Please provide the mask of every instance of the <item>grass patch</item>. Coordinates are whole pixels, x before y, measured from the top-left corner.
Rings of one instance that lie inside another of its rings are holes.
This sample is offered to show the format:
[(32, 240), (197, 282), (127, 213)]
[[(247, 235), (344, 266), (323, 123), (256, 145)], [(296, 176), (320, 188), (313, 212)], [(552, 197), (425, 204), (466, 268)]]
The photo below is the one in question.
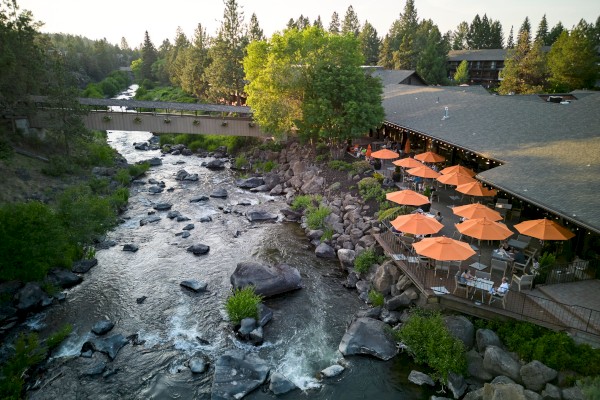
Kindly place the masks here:
[(310, 207), (307, 211), (306, 215), (307, 219), (307, 226), (311, 229), (320, 229), (325, 228), (325, 219), (330, 215), (331, 211), (328, 207), (321, 205), (317, 207)]
[(322, 243), (323, 242), (328, 241), (332, 239), (333, 237), (334, 232), (332, 228), (330, 227), (326, 227), (328, 228), (325, 228), (324, 232), (320, 239)]
[(300, 195), (295, 197), (291, 205), (291, 209), (295, 211), (297, 211), (305, 209), (312, 205), (313, 198), (309, 195)]
[(362, 274), (367, 272), (372, 265), (378, 263), (380, 259), (372, 248), (365, 250), (359, 255), (355, 259), (354, 264), (354, 268), (358, 273)]
[(129, 174), (132, 178), (136, 178), (142, 175), (147, 171), (149, 170), (150, 166), (151, 165), (147, 162), (141, 162), (143, 163), (134, 164), (129, 166), (128, 169)]
[(380, 307), (384, 305), (384, 298), (383, 294), (382, 294), (377, 291), (373, 289), (371, 289), (368, 294), (368, 297), (371, 303), (374, 307)]
[(232, 295), (227, 298), (226, 305), (226, 311), (231, 322), (236, 325), (240, 323), (243, 318), (253, 318), (258, 319), (258, 307), (262, 300), (261, 296), (256, 294), (253, 286), (248, 286), (241, 289), (234, 289)]

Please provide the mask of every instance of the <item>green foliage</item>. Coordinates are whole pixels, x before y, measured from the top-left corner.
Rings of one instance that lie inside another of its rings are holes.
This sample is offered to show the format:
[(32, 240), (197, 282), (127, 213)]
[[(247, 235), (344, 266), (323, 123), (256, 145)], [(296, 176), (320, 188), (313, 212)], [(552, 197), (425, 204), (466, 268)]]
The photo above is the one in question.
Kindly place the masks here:
[(129, 190), (125, 187), (121, 187), (116, 190), (110, 195), (109, 200), (111, 205), (114, 210), (123, 210), (128, 203), (129, 197)]
[(72, 332), (72, 325), (66, 324), (58, 331), (49, 336), (45, 341), (45, 344), (48, 350), (51, 351), (58, 347)]
[(327, 227), (326, 229), (325, 227), (323, 234), (320, 239), (322, 243), (323, 242), (324, 242), (332, 239), (334, 232), (332, 228), (331, 227)]
[(261, 150), (267, 150), (275, 152), (279, 152), (283, 149), (283, 145), (279, 142), (272, 140), (267, 140), (257, 147)]
[(256, 294), (253, 286), (249, 286), (239, 289), (234, 289), (232, 295), (227, 298), (226, 305), (226, 310), (230, 320), (234, 324), (238, 325), (243, 318), (253, 318), (258, 319), (258, 306), (262, 300), (261, 296)]
[(376, 178), (372, 177), (367, 177), (359, 181), (358, 184), (359, 193), (363, 199), (363, 200), (367, 201), (371, 199), (376, 199), (384, 193), (380, 183)]
[(308, 208), (312, 204), (313, 198), (309, 195), (300, 195), (295, 197), (291, 205), (291, 209), (295, 211), (297, 211)]
[(108, 194), (110, 190), (110, 179), (105, 177), (97, 177), (93, 176), (88, 182), (88, 183), (93, 193), (97, 195)]
[(371, 166), (368, 161), (363, 160), (359, 160), (361, 161), (356, 161), (352, 163), (353, 171), (354, 173), (361, 174), (369, 170), (371, 170)]
[(255, 164), (254, 165), (254, 170), (258, 172), (267, 173), (272, 171), (272, 170), (277, 168), (278, 164), (271, 160), (270, 160), (263, 162), (259, 162)]
[(550, 82), (555, 92), (565, 93), (577, 89), (588, 89), (593, 88), (598, 76), (597, 55), (592, 42), (587, 38), (585, 34), (578, 29), (574, 29), (571, 33), (567, 31), (562, 32), (552, 47), (548, 55), (548, 65), (550, 72)]
[(20, 334), (15, 343), (15, 351), (11, 358), (3, 365), (0, 377), (0, 391), (4, 399), (21, 399), (24, 382), (24, 375), (28, 369), (44, 360), (46, 356), (46, 349), (40, 345), (37, 334), (33, 333), (26, 334)]
[(596, 400), (600, 399), (600, 376), (596, 376), (592, 377), (590, 376), (577, 381), (577, 385), (581, 390), (583, 394), (585, 399)]
[(373, 178), (375, 178), (380, 185), (381, 185), (384, 179), (384, 177), (381, 173), (375, 172), (372, 177)]
[(374, 307), (380, 307), (384, 305), (384, 296), (379, 292), (374, 289), (371, 289), (368, 293), (368, 297), (371, 303)]
[(3, 280), (15, 280), (30, 281), (41, 280), (46, 274), (49, 269), (58, 265), (65, 265), (70, 264), (69, 255), (70, 244), (67, 233), (61, 220), (47, 205), (39, 202), (29, 202), (16, 204), (7, 204), (0, 207), (0, 257), (0, 275)]
[(202, 148), (203, 142), (204, 141), (199, 140), (195, 140), (191, 142), (187, 145), (187, 146), (191, 151), (196, 152), (197, 150)]
[(358, 273), (362, 274), (367, 272), (372, 265), (379, 262), (380, 258), (378, 257), (373, 249), (366, 249), (356, 257), (354, 263), (354, 268)]
[(455, 84), (459, 85), (467, 83), (469, 79), (468, 72), (468, 62), (467, 60), (463, 60), (459, 65), (453, 77)]
[(142, 175), (147, 171), (149, 170), (150, 166), (151, 165), (147, 162), (143, 162), (141, 163), (133, 164), (128, 167), (128, 172), (131, 177), (134, 178), (138, 177)]
[(163, 146), (166, 144), (183, 144), (192, 149), (191, 145), (193, 142), (194, 150), (200, 148), (210, 151), (214, 151), (221, 146), (225, 146), (228, 152), (233, 153), (247, 146), (251, 139), (243, 137), (219, 135), (200, 135), (186, 134), (174, 135), (164, 134), (160, 136), (160, 145)]
[(528, 40), (528, 32), (520, 32), (516, 48), (508, 51), (504, 69), (499, 73), (502, 80), (498, 89), (499, 94), (507, 94), (511, 93), (522, 94), (527, 94), (542, 93), (547, 84), (547, 68), (545, 60), (545, 56), (541, 49), (541, 42), (535, 42), (531, 46)]
[(309, 207), (306, 212), (307, 222), (307, 226), (311, 229), (320, 229), (325, 228), (325, 219), (330, 215), (331, 211), (328, 207), (321, 205), (317, 207)]
[(246, 159), (245, 155), (240, 155), (236, 157), (235, 160), (234, 164), (236, 169), (241, 169), (247, 167), (249, 163), (247, 157)]
[(100, 140), (95, 140), (86, 144), (86, 150), (84, 155), (78, 159), (80, 165), (91, 166), (98, 166), (113, 167), (115, 158), (116, 151), (107, 144), (105, 139)]
[(5, 139), (4, 138), (0, 138), (0, 160), (10, 160), (14, 154), (14, 151), (12, 147), (9, 142)]
[(347, 162), (340, 160), (331, 160), (333, 161), (329, 161), (327, 165), (331, 169), (341, 171), (347, 171), (349, 172), (354, 170), (353, 165)]
[(411, 316), (396, 333), (396, 337), (406, 345), (417, 363), (426, 364), (435, 371), (433, 377), (443, 384), (447, 383), (449, 372), (464, 374), (467, 369), (466, 355), (464, 345), (460, 340), (455, 338), (449, 333), (439, 312), (429, 312), (422, 310), (412, 312)]
[(49, 156), (49, 162), (46, 166), (42, 168), (42, 173), (49, 176), (55, 177), (59, 177), (67, 175), (74, 174), (78, 169), (76, 164), (71, 160), (67, 157), (61, 156)]
[(315, 162), (321, 163), (326, 161), (329, 157), (329, 155), (327, 154), (320, 154), (315, 157)]
[(125, 186), (130, 184), (132, 178), (130, 174), (129, 173), (128, 169), (120, 169), (115, 175), (114, 179), (122, 185)]
[(404, 206), (400, 206), (396, 207), (388, 208), (378, 213), (378, 221), (392, 220), (393, 219), (400, 215), (404, 215), (408, 213), (408, 209)]

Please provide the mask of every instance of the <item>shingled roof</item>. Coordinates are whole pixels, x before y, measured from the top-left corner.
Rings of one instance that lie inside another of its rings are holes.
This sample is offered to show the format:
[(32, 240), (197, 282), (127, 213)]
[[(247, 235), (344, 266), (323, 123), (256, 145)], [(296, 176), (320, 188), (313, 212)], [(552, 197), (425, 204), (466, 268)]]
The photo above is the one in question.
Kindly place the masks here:
[[(600, 234), (600, 111), (600, 92), (574, 93), (577, 98), (568, 104), (560, 104), (541, 101), (519, 101), (517, 96), (485, 95), (481, 91), (463, 90), (454, 88), (389, 85), (384, 88), (384, 107), (386, 111), (386, 120), (390, 123), (410, 129), (490, 158), (502, 161), (503, 165), (478, 174), (479, 179)], [(445, 106), (449, 108), (449, 118), (443, 120)]]

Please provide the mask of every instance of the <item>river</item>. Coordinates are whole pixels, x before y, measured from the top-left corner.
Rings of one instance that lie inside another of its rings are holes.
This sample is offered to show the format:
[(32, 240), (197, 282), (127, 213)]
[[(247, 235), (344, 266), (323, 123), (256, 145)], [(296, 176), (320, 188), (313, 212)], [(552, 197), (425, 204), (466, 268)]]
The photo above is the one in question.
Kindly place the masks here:
[[(352, 315), (366, 305), (359, 300), (355, 292), (342, 287), (343, 275), (338, 263), (318, 259), (304, 233), (297, 225), (283, 222), (252, 224), (243, 216), (244, 210), (257, 206), (275, 213), (285, 206), (283, 199), (241, 190), (234, 186), (235, 175), (231, 170), (211, 171), (201, 165), (203, 158), (165, 155), (161, 166), (151, 168), (142, 179), (164, 181), (167, 190), (155, 196), (148, 191), (149, 184), (132, 185), (128, 208), (122, 216), (123, 222), (107, 236), (118, 245), (97, 252), (98, 265), (85, 274), (83, 283), (68, 291), (67, 301), (51, 307), (27, 323), (45, 335), (70, 322), (74, 331), (52, 357), (45, 379), (38, 390), (27, 392), (30, 399), (210, 399), (213, 370), (194, 376), (184, 364), (195, 354), (209, 359), (212, 365), (225, 350), (236, 347), (255, 352), (276, 370), (295, 382), (301, 389), (285, 395), (287, 399), (425, 399), (431, 394), (409, 383), (407, 377), (413, 365), (404, 354), (386, 362), (367, 357), (350, 357), (346, 359), (347, 369), (338, 377), (320, 383), (315, 377), (320, 370), (333, 364), (342, 358), (337, 348)], [(259, 347), (249, 346), (236, 340), (223, 307), (231, 287), (229, 279), (238, 262), (252, 260), (272, 264), (284, 262), (299, 269), (303, 280), (303, 289), (264, 301), (274, 312), (274, 318), (265, 328), (265, 343)], [(79, 357), (82, 344), (93, 335), (90, 328), (100, 319), (109, 319), (116, 324), (110, 334), (138, 335), (143, 344), (124, 346), (112, 363), (96, 352), (93, 359)], [(136, 151), (132, 143), (151, 139), (149, 132), (109, 131), (108, 142), (131, 163), (160, 156), (159, 151)], [(141, 226), (139, 222), (159, 202), (168, 202), (191, 221), (180, 222), (166, 218), (166, 212), (156, 212), (161, 221)], [(106, 360), (110, 376), (83, 377), (79, 374), (98, 360)], [(179, 283), (187, 278), (208, 282), (208, 292), (195, 294), (181, 287)], [(211, 199), (206, 202), (190, 203), (192, 197), (209, 194), (217, 187), (224, 187), (230, 193), (227, 199)], [(197, 182), (175, 181), (176, 172), (182, 169), (200, 175)], [(210, 245), (210, 252), (203, 256), (194, 256), (185, 249), (196, 243)], [(274, 395), (263, 386), (248, 395), (246, 399), (275, 399)], [(189, 223), (196, 225), (189, 238), (174, 235)], [(136, 253), (122, 251), (123, 244), (134, 243), (140, 247)], [(209, 214), (213, 221), (202, 223), (198, 220)], [(250, 202), (252, 206), (237, 205), (242, 199)], [(218, 207), (231, 207), (232, 213), (226, 213)], [(140, 305), (136, 300), (143, 296), (148, 298)]]

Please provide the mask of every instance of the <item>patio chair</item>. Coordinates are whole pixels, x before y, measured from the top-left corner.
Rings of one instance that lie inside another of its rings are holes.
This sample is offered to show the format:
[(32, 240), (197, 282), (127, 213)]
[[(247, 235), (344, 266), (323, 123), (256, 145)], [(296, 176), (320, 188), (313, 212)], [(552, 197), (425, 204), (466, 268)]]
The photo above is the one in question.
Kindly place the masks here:
[(494, 292), (496, 293), (490, 293), (490, 299), (488, 305), (491, 305), (491, 303), (497, 300), (501, 301), (503, 309), (507, 308), (506, 307), (506, 299), (510, 290), (509, 290), (504, 293)]
[(431, 264), (430, 259), (427, 257), (419, 255), (418, 258), (418, 265), (421, 266), (419, 267), (430, 268)]
[(524, 274), (520, 276), (513, 274), (511, 282), (511, 287), (513, 283), (513, 282), (517, 284), (519, 291), (520, 293), (522, 288), (522, 287), (532, 289), (532, 287), (535, 275), (528, 275)]
[(453, 294), (459, 289), (464, 290), (465, 292), (465, 298), (468, 298), (468, 296), (470, 289), (466, 282), (467, 281), (462, 280), (461, 282), (461, 276), (460, 278), (461, 271), (459, 270), (454, 276), (455, 286), (455, 290), (454, 288)]
[(482, 271), (475, 271), (475, 277), (477, 278), (481, 278), (489, 280), (491, 280), (491, 273)]
[(437, 272), (438, 270), (447, 273), (447, 277), (449, 277), (450, 271), (450, 264), (447, 262), (441, 261), (443, 262), (436, 262), (434, 268), (434, 276), (437, 276)]
[(530, 255), (524, 263), (514, 262), (513, 263), (513, 271), (516, 270), (517, 270), (524, 274), (528, 266), (531, 265), (533, 257), (533, 255)]
[(506, 276), (506, 272), (508, 265), (506, 261), (496, 260), (498, 259), (492, 259), (491, 261), (491, 265), (490, 272), (492, 273), (496, 270), (502, 272), (502, 277)]

